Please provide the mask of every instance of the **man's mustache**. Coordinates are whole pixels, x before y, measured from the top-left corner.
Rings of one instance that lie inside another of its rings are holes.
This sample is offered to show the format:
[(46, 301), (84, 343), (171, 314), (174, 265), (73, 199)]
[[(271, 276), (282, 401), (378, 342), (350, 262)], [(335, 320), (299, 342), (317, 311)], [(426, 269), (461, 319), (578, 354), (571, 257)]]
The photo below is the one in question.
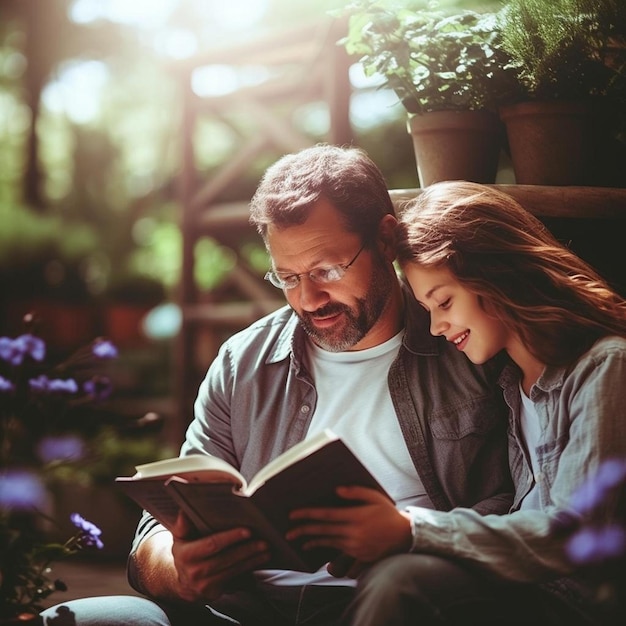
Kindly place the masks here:
[(312, 312), (304, 312), (302, 316), (308, 319), (312, 319), (320, 317), (327, 317), (339, 314), (340, 313), (348, 311), (349, 313), (349, 307), (343, 304), (339, 303), (330, 303)]

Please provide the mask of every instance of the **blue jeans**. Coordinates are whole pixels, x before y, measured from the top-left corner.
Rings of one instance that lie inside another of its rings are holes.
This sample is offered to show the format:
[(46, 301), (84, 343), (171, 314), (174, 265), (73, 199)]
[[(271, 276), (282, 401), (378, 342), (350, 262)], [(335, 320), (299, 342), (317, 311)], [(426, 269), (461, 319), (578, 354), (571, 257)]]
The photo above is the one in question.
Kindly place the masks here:
[(375, 565), (360, 578), (356, 590), (351, 587), (279, 587), (267, 585), (224, 596), (209, 609), (200, 605), (170, 606), (139, 597), (121, 596), (81, 599), (58, 605), (43, 612), (46, 626), (225, 626), (232, 623), (247, 626), (381, 626), (593, 626), (620, 626), (625, 623), (623, 614), (608, 616), (595, 611), (593, 605), (584, 602), (582, 592), (573, 585), (556, 582), (549, 585), (514, 584), (496, 580), (454, 561), (429, 555), (404, 554), (387, 558)]
[(45, 626), (206, 626), (236, 624), (243, 626), (338, 626), (346, 607), (355, 593), (353, 587), (331, 586), (280, 587), (269, 585), (258, 585), (255, 589), (225, 595), (210, 608), (200, 605), (172, 605), (154, 602), (146, 598), (133, 596), (112, 596), (85, 598), (56, 605), (42, 612)]
[(585, 598), (584, 589), (569, 580), (554, 581), (548, 585), (512, 583), (494, 579), (481, 572), (455, 561), (435, 556), (418, 554), (403, 554), (390, 557), (377, 563), (359, 579), (355, 597), (347, 611), (346, 622), (354, 626), (517, 626), (605, 626), (622, 623), (606, 615)]

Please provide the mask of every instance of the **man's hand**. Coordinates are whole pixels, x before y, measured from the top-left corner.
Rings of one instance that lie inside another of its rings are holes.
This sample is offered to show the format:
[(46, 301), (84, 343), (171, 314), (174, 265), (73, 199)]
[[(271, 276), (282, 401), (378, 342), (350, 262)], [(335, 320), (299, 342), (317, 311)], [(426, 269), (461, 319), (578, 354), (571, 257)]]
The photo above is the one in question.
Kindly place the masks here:
[(269, 559), (269, 551), (266, 542), (250, 540), (250, 531), (245, 528), (235, 528), (197, 539), (189, 539), (191, 532), (191, 524), (181, 513), (173, 530), (172, 554), (178, 575), (179, 591), (181, 598), (190, 601), (211, 602), (220, 597), (236, 577), (250, 572), (264, 565)]
[(192, 537), (190, 522), (181, 514), (178, 519), (172, 533), (164, 532), (154, 535), (146, 540), (147, 547), (143, 550), (143, 543), (137, 552), (138, 564), (147, 593), (161, 599), (208, 603), (220, 597), (228, 587), (232, 588), (236, 578), (260, 568), (268, 562), (270, 555), (268, 547), (265, 542), (250, 539), (250, 531), (245, 528), (236, 528), (199, 538)]
[(334, 575), (349, 575), (356, 576), (363, 568), (363, 564), (375, 562), (388, 555), (409, 551), (412, 541), (410, 522), (408, 515), (397, 510), (392, 502), (382, 494), (375, 490), (362, 487), (339, 487), (336, 494), (345, 499), (354, 501), (354, 506), (342, 508), (311, 508), (295, 510), (290, 515), (291, 521), (298, 522), (297, 526), (289, 531), (286, 536), (288, 540), (307, 537), (303, 547), (307, 549), (315, 547), (334, 547), (356, 560), (348, 566), (344, 560), (339, 560), (330, 566), (329, 571)]

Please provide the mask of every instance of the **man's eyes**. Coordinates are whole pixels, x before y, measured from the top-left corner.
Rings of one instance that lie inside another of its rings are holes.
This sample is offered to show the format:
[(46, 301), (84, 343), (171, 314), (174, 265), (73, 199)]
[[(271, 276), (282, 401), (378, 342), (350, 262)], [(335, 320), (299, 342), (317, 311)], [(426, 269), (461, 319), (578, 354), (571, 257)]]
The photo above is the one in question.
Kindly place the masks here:
[(313, 277), (314, 280), (329, 281), (335, 280), (340, 277), (338, 274), (338, 269), (335, 267), (331, 267), (327, 268), (317, 268), (311, 271), (309, 275)]

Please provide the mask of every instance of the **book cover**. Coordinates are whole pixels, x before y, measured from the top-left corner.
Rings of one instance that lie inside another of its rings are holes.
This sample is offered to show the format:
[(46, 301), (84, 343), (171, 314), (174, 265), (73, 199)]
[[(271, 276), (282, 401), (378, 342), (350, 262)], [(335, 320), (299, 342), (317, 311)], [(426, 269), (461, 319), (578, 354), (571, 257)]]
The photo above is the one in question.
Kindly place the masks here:
[(250, 527), (255, 537), (265, 539), (272, 548), (272, 562), (266, 567), (307, 571), (314, 571), (337, 554), (329, 549), (302, 550), (301, 542), (289, 542), (283, 537), (290, 527), (289, 513), (296, 508), (350, 506), (350, 503), (338, 497), (335, 492), (338, 486), (358, 485), (373, 488), (385, 494), (384, 489), (341, 439), (327, 431), (312, 441), (304, 441), (270, 463), (250, 481), (250, 489), (236, 469), (229, 475), (222, 466), (216, 471), (201, 469), (203, 456), (194, 460), (196, 464), (192, 470), (177, 472), (175, 462), (169, 464), (170, 475), (155, 475), (117, 478), (117, 482), (124, 491), (165, 526), (171, 528), (180, 509), (186, 513), (200, 536), (238, 526)]

